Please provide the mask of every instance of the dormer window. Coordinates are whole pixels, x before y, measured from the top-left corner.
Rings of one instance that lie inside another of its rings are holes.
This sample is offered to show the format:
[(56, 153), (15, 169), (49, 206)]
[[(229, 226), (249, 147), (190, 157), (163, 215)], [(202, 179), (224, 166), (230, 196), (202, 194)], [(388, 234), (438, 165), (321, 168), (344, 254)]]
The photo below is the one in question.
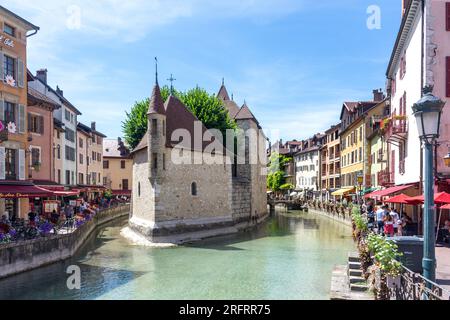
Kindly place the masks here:
[(3, 33), (4, 32), (6, 34), (10, 35), (11, 37), (15, 37), (15, 28), (8, 24), (4, 23)]

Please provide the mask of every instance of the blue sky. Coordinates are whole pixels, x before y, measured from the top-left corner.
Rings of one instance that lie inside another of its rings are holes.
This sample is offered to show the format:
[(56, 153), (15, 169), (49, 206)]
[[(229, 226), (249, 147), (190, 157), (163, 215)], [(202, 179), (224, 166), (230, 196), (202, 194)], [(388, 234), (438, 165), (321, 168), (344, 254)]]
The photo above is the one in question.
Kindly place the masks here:
[[(385, 71), (400, 23), (401, 0), (230, 0), (226, 1), (200, 0), (106, 0), (100, 1), (60, 0), (3, 0), (1, 4), (42, 28), (40, 32), (28, 40), (28, 67), (33, 73), (40, 68), (48, 68), (50, 86), (59, 85), (68, 99), (82, 111), (81, 121), (87, 124), (96, 120), (98, 129), (113, 139), (121, 135), (121, 121), (134, 102), (150, 95), (154, 81), (154, 57), (158, 55), (160, 82), (166, 84), (171, 72), (177, 80), (174, 86), (183, 90), (199, 85), (212, 93), (218, 91), (223, 76), (229, 92), (241, 106), (245, 100), (266, 131), (278, 130), (282, 139), (304, 139), (337, 123), (343, 101), (372, 99), (372, 89), (385, 87)], [(365, 24), (369, 16), (366, 11), (370, 5), (377, 5), (381, 10), (381, 29), (369, 30)]]

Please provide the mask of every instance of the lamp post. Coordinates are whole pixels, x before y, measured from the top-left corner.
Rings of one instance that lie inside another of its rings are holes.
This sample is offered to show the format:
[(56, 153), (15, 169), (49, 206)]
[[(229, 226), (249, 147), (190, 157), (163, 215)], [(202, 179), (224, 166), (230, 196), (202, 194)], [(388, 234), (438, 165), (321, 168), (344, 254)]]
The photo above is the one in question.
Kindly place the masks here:
[(435, 220), (434, 197), (433, 154), (433, 148), (435, 141), (439, 136), (440, 122), (442, 112), (445, 102), (432, 94), (433, 86), (428, 86), (423, 89), (423, 97), (416, 103), (412, 107), (414, 116), (415, 116), (418, 128), (419, 136), (422, 142), (424, 151), (424, 216), (423, 220), (424, 240), (424, 254), (422, 263), (423, 269), (423, 276), (427, 279), (433, 282), (435, 281)]

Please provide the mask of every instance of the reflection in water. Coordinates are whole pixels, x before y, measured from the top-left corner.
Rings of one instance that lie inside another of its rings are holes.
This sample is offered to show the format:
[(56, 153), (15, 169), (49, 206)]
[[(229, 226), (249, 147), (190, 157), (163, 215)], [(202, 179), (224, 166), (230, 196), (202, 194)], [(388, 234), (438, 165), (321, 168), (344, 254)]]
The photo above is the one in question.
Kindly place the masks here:
[[(345, 263), (347, 252), (353, 249), (350, 228), (321, 216), (299, 212), (293, 212), (285, 214), (280, 214), (253, 230), (246, 233), (209, 239), (204, 241), (174, 248), (159, 249), (133, 246), (118, 234), (127, 221), (112, 224), (93, 235), (78, 256), (64, 263), (59, 263), (0, 281), (0, 299), (328, 299), (331, 275), (334, 265)], [(82, 290), (70, 290), (66, 288), (67, 275), (64, 270), (73, 263), (81, 267)]]

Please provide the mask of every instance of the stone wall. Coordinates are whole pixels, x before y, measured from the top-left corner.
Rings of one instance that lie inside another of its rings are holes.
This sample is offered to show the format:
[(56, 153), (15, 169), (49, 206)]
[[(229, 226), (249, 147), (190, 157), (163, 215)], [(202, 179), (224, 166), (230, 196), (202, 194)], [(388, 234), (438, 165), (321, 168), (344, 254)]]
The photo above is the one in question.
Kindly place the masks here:
[(99, 226), (115, 219), (129, 215), (130, 208), (129, 204), (116, 207), (99, 212), (94, 218), (70, 234), (62, 235), (55, 235), (42, 238), (3, 245), (0, 245), (0, 278), (31, 270), (39, 267), (67, 259), (73, 256), (84, 243), (92, 232)]
[(312, 213), (322, 215), (334, 220), (342, 223), (349, 226), (352, 226), (352, 223), (350, 215), (347, 215), (343, 216), (339, 214), (335, 214), (329, 213), (328, 212), (316, 209), (313, 209), (309, 208), (308, 211)]

